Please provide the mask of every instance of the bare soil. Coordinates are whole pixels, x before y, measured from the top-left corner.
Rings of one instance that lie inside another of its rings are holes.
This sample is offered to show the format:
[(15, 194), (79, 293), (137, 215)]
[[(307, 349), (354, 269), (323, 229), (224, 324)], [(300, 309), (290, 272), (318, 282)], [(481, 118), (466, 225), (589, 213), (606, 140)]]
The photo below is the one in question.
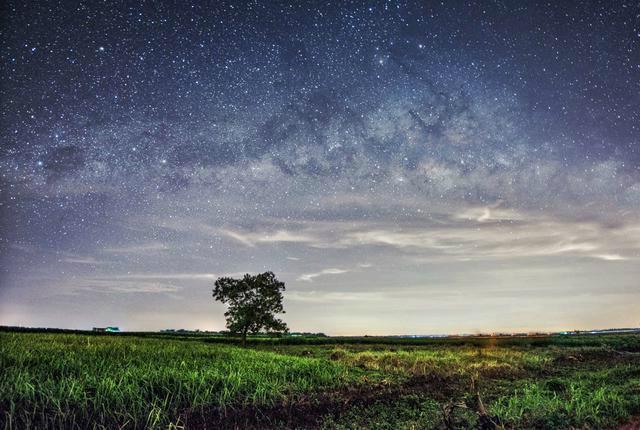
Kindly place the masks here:
[(385, 384), (381, 383), (356, 386), (299, 396), (290, 402), (268, 407), (242, 406), (235, 408), (202, 408), (187, 410), (182, 415), (182, 421), (187, 429), (200, 430), (229, 429), (316, 429), (320, 427), (323, 418), (329, 416), (337, 417), (354, 407), (367, 406), (378, 403), (391, 403), (403, 396), (414, 394), (425, 395), (444, 402), (464, 390), (464, 381), (454, 378), (445, 378), (435, 375), (414, 377), (402, 384)]
[(622, 425), (615, 430), (640, 430), (640, 416), (635, 416), (637, 417), (634, 417), (628, 422)]

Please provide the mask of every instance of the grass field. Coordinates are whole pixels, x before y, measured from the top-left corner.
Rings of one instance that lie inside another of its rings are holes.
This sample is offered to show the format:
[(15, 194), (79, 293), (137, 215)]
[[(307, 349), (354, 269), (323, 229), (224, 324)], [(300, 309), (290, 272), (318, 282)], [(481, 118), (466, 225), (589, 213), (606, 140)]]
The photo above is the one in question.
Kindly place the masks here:
[(61, 334), (0, 332), (0, 424), (3, 429), (52, 428), (249, 428), (402, 429), (461, 428), (612, 429), (640, 414), (640, 335), (565, 337), (436, 339), (320, 338), (255, 339), (246, 350), (214, 336)]

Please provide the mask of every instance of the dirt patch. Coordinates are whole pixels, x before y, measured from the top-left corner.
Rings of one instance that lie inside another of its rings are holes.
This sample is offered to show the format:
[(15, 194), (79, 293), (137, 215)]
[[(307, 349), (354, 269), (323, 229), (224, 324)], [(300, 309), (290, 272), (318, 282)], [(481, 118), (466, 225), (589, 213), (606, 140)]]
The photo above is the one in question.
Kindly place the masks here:
[(413, 394), (426, 396), (443, 401), (462, 391), (465, 383), (457, 378), (436, 375), (414, 377), (402, 384), (393, 385), (380, 383), (347, 387), (341, 389), (298, 396), (285, 404), (266, 407), (253, 406), (220, 408), (214, 407), (187, 410), (181, 416), (186, 429), (201, 430), (226, 429), (315, 429), (320, 427), (323, 418), (329, 416), (338, 417), (353, 407), (367, 406), (378, 403), (394, 403), (399, 397)]
[(628, 422), (618, 427), (616, 430), (640, 430), (640, 416), (635, 416), (637, 417), (634, 417)]
[(599, 364), (606, 363), (640, 362), (640, 352), (626, 351), (621, 351), (609, 349), (601, 349), (597, 350), (586, 350), (559, 355), (554, 358), (553, 363), (559, 365), (566, 365), (570, 366), (583, 363)]

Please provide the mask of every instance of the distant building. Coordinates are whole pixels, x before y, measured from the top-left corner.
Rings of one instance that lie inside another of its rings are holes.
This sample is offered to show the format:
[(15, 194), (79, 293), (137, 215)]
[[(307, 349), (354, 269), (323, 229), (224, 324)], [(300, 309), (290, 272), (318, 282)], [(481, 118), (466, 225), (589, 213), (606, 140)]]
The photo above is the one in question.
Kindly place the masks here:
[(120, 332), (119, 327), (111, 326), (107, 327), (93, 327), (93, 332), (103, 332), (116, 333)]

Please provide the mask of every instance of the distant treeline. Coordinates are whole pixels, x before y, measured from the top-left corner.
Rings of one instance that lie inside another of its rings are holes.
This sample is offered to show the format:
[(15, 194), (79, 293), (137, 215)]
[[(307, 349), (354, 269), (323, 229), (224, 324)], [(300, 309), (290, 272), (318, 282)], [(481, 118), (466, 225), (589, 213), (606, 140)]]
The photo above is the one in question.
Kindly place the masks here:
[[(396, 345), (406, 347), (417, 346), (465, 346), (487, 348), (500, 346), (523, 347), (574, 346), (608, 346), (615, 349), (640, 352), (640, 336), (636, 332), (626, 334), (590, 334), (569, 336), (565, 335), (556, 335), (516, 337), (515, 336), (501, 337), (446, 337), (428, 338), (376, 337), (372, 336), (364, 337), (292, 337), (270, 338), (248, 338), (248, 344), (258, 345), (262, 344), (279, 345), (346, 345), (351, 344), (380, 345)], [(241, 339), (224, 337), (204, 337), (199, 341), (209, 343), (239, 343)]]
[[(179, 329), (165, 329), (158, 331), (130, 331), (108, 332), (92, 330), (69, 329), (38, 327), (4, 326), (0, 325), (0, 331), (11, 332), (55, 333), (94, 335), (115, 335), (152, 336), (156, 335), (169, 336), (173, 335), (186, 336), (226, 336), (224, 337), (234, 336), (228, 331), (210, 331)], [(252, 335), (251, 337), (257, 339), (289, 337), (318, 337), (325, 338), (329, 336), (321, 332), (316, 333), (310, 332), (291, 332), (289, 333), (261, 333)]]
[[(615, 349), (640, 352), (640, 336), (637, 332), (633, 333), (602, 333), (594, 334), (586, 332), (572, 335), (560, 334), (529, 336), (496, 336), (426, 337), (394, 337), (376, 336), (348, 337), (344, 336), (334, 337), (318, 334), (291, 334), (276, 336), (263, 335), (250, 336), (246, 342), (250, 345), (345, 345), (349, 344), (382, 345), (396, 345), (405, 347), (434, 345), (451, 346), (474, 346), (483, 348), (501, 346), (521, 347), (574, 346), (608, 346)], [(50, 333), (62, 333), (95, 336), (133, 336), (148, 338), (167, 339), (219, 344), (241, 344), (241, 338), (232, 336), (227, 332), (178, 332), (130, 332), (110, 333), (76, 330), (45, 328), (32, 328), (0, 326), (0, 331), (17, 332)]]

